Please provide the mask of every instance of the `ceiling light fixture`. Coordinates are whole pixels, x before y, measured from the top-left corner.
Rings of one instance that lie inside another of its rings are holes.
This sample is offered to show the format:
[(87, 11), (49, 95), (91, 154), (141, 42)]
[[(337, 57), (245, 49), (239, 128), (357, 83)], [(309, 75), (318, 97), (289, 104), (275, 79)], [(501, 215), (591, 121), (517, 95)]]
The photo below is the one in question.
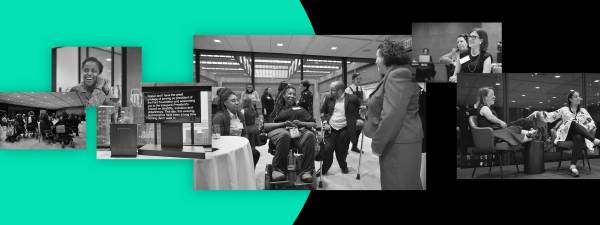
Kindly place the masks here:
[(215, 39), (214, 42), (217, 43), (221, 43), (221, 40)]
[(283, 43), (278, 43), (276, 44), (278, 47), (282, 47), (283, 45)]
[(332, 45), (331, 50), (337, 50), (337, 46), (333, 46)]

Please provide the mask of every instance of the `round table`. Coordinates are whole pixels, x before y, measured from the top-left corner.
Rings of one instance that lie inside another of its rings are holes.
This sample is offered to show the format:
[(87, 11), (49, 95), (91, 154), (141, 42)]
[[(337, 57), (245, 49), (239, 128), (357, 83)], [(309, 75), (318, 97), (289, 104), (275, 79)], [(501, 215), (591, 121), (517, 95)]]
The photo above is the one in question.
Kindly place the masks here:
[(254, 165), (251, 147), (248, 140), (244, 137), (232, 136), (222, 136), (218, 139), (213, 139), (212, 144), (213, 148), (219, 148), (216, 151), (207, 153), (206, 159), (194, 159), (194, 190), (252, 190), (256, 189), (256, 181), (254, 171)]

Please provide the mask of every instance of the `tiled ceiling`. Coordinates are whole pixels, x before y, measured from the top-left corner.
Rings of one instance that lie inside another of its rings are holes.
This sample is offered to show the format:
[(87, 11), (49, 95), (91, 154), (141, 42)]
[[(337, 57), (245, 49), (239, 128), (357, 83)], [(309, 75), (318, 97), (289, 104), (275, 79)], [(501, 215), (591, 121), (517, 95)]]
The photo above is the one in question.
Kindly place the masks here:
[(35, 108), (49, 109), (53, 110), (71, 107), (82, 107), (83, 103), (77, 93), (73, 92), (64, 92), (60, 93), (56, 92), (0, 92), (0, 103), (4, 103)]
[(356, 58), (375, 58), (376, 47), (386, 38), (398, 41), (402, 41), (411, 39), (411, 35), (240, 35), (214, 36), (196, 35), (194, 38), (194, 46), (196, 49), (249, 52), (280, 53), (305, 55), (330, 56)]
[[(586, 74), (586, 80), (585, 82), (587, 95), (583, 97), (582, 88), (582, 74), (564, 73), (511, 73), (507, 74), (508, 80), (508, 101), (510, 107), (525, 108), (530, 108), (554, 109), (562, 107), (565, 103), (570, 90), (574, 90), (579, 92), (587, 103), (588, 107), (600, 104), (600, 74)], [(457, 104), (462, 105), (472, 105), (475, 103), (478, 89), (484, 86), (494, 87), (496, 100), (497, 105), (501, 104), (503, 94), (501, 93), (504, 89), (502, 85), (507, 85), (502, 82), (502, 76), (499, 74), (460, 74), (457, 89)]]

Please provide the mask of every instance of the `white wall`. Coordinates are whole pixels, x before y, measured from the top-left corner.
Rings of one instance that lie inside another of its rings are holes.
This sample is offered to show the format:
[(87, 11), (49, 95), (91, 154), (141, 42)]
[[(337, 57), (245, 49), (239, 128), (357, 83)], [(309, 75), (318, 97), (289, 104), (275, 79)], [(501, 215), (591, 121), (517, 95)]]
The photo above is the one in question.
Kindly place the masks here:
[(62, 48), (57, 48), (56, 59), (57, 67), (56, 76), (56, 91), (66, 91), (72, 87), (77, 85), (78, 77), (78, 62), (77, 55), (78, 57), (77, 47), (66, 47)]

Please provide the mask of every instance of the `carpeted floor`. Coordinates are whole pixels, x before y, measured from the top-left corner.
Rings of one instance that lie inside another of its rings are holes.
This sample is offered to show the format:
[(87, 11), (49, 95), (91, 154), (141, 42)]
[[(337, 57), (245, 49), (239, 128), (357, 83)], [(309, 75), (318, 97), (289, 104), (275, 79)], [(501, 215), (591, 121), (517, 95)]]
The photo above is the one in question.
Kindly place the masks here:
[[(517, 175), (516, 167), (513, 165), (507, 166), (503, 166), (504, 179), (600, 179), (600, 158), (590, 159), (592, 171), (590, 175), (589, 172), (587, 162), (584, 170), (582, 167), (582, 162), (580, 159), (577, 165), (580, 173), (580, 177), (572, 177), (569, 173), (569, 168), (570, 162), (567, 160), (562, 162), (560, 170), (557, 171), (558, 162), (549, 162), (545, 163), (545, 172), (540, 174), (523, 174), (524, 165), (520, 163), (519, 168), (520, 173)], [(500, 179), (500, 166), (496, 166), (492, 168), (492, 175), (489, 174), (489, 167), (483, 167), (477, 168), (474, 179)], [(457, 169), (457, 179), (470, 179), (474, 168), (466, 168), (464, 169)]]
[[(350, 150), (346, 160), (349, 170), (349, 174), (343, 174), (335, 158), (327, 176), (323, 176), (323, 188), (319, 189), (330, 190), (381, 190), (379, 162), (379, 158), (372, 153), (371, 147), (371, 139), (366, 137), (364, 138), (363, 149), (364, 153), (362, 156), (360, 168), (360, 180), (356, 180), (357, 176), (359, 160), (359, 154), (351, 151)], [(268, 144), (257, 148), (261, 155), (256, 167), (255, 173), (258, 189), (264, 189), (264, 182), (266, 165), (272, 162), (273, 156), (268, 153)], [(425, 186), (424, 173), (424, 169), (422, 169), (423, 186)], [(315, 168), (320, 168), (318, 162), (315, 162)], [(358, 142), (360, 146), (361, 141), (360, 137)], [(422, 160), (426, 160), (424, 154)], [(352, 145), (351, 143), (349, 149), (350, 149)], [(423, 161), (422, 166), (425, 165)]]

